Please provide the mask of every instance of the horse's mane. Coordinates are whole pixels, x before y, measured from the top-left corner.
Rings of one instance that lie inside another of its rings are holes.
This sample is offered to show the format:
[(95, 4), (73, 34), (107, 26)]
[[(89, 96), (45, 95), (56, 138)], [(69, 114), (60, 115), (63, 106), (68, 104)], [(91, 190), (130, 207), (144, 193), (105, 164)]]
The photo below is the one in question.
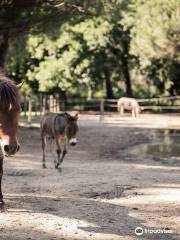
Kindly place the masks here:
[(4, 72), (0, 70), (0, 107), (7, 108), (11, 105), (11, 107), (16, 107), (18, 104), (18, 91), (16, 86), (14, 82), (7, 77), (5, 76)]

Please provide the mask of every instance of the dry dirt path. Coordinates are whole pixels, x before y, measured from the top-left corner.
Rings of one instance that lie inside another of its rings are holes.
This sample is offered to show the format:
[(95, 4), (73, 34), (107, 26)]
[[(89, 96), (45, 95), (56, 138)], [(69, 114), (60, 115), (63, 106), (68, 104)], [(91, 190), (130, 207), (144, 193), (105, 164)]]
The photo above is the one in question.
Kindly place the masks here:
[[(153, 128), (180, 128), (179, 115), (146, 115), (134, 120), (128, 117), (120, 118), (116, 115), (105, 116), (104, 120), (99, 122), (98, 116), (82, 115), (80, 121), (79, 144), (74, 148), (69, 148), (69, 152), (62, 166), (62, 171), (55, 170), (53, 162), (54, 155), (49, 151), (47, 169), (41, 169), (41, 154), (39, 128), (21, 128), (19, 134), (21, 145), (21, 150), (16, 156), (5, 159), (3, 184), (4, 196), (6, 203), (6, 208), (4, 212), (0, 212), (0, 240), (24, 240), (28, 239), (39, 240), (71, 239), (84, 240), (94, 239), (98, 240), (135, 239), (161, 239), (166, 240), (180, 239), (180, 157), (175, 157), (172, 162), (156, 161), (152, 158), (141, 157), (127, 158), (122, 153), (130, 146), (153, 141)], [(138, 238), (134, 232), (136, 227), (143, 228), (144, 234)], [(165, 229), (168, 233), (146, 233), (146, 230), (151, 231)]]

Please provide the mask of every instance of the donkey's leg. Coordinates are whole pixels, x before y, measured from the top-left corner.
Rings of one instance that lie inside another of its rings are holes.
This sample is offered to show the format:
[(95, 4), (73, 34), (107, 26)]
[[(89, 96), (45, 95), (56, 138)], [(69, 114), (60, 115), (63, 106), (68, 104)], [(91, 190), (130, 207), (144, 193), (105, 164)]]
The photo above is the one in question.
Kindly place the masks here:
[(67, 149), (65, 144), (63, 147), (63, 149), (61, 157), (59, 165), (60, 164), (62, 163), (64, 158), (67, 153)]
[(58, 167), (60, 164), (60, 158), (61, 152), (61, 148), (60, 144), (59, 139), (60, 138), (56, 137), (56, 141), (57, 151), (56, 149), (57, 155), (57, 162), (55, 159), (54, 163), (55, 161), (55, 168), (59, 168)]
[[(58, 144), (59, 142), (59, 148), (62, 149), (62, 153), (60, 158), (58, 158), (58, 162), (56, 166), (57, 169), (61, 163), (62, 163), (65, 156), (67, 152), (67, 139), (68, 138), (64, 137), (60, 139), (59, 138)], [(61, 141), (61, 145), (60, 143)]]
[(67, 153), (67, 138), (65, 137), (60, 141), (62, 141), (63, 149), (61, 159), (60, 158), (60, 163), (62, 163), (64, 158)]
[(3, 169), (3, 156), (0, 156), (0, 209), (1, 209), (4, 203), (3, 198), (1, 185), (2, 183)]
[(46, 136), (42, 135), (41, 137), (42, 145), (43, 156), (42, 157), (42, 167), (45, 168), (46, 168), (45, 156), (46, 146)]

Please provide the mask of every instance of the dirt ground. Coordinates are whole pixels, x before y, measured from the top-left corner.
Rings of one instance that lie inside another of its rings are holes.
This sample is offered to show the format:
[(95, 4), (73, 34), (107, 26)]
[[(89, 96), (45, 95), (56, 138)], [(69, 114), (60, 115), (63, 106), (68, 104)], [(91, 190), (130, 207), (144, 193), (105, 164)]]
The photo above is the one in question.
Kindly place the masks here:
[[(6, 207), (0, 214), (0, 240), (24, 240), (28, 239), (39, 240), (53, 240), (57, 239), (78, 240), (112, 240), (121, 239), (125, 240), (138, 239), (160, 239), (167, 240), (180, 239), (180, 157), (176, 157), (172, 161), (156, 161), (152, 158), (139, 156), (129, 158), (122, 154), (128, 147), (153, 141), (153, 129), (158, 128), (176, 129), (180, 128), (180, 115), (142, 115), (137, 120), (127, 116), (122, 118), (112, 114), (99, 121), (99, 116), (91, 115), (79, 115), (79, 141), (77, 146), (70, 147), (67, 155), (62, 165), (61, 171), (54, 168), (54, 157), (53, 148), (49, 142), (47, 165), (47, 169), (41, 169), (41, 152), (39, 132), (39, 128), (33, 128), (21, 127), (19, 131), (19, 137), (21, 145), (21, 150), (16, 156), (5, 159), (4, 164), (3, 190)], [(137, 236), (134, 230), (140, 226), (143, 230), (143, 235)]]

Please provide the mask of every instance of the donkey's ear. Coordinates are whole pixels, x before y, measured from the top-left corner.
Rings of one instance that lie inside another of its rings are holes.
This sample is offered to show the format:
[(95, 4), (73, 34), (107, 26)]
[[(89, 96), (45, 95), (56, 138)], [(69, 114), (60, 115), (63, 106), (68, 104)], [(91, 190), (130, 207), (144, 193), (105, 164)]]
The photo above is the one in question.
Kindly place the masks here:
[(70, 120), (71, 119), (71, 115), (68, 113), (66, 112), (64, 113), (66, 118), (68, 119), (66, 120)]
[(17, 89), (20, 90), (23, 85), (25, 81), (23, 81), (17, 85)]
[(77, 121), (78, 119), (78, 113), (76, 113), (74, 117)]
[(65, 116), (70, 117), (70, 114), (66, 112), (64, 112)]

